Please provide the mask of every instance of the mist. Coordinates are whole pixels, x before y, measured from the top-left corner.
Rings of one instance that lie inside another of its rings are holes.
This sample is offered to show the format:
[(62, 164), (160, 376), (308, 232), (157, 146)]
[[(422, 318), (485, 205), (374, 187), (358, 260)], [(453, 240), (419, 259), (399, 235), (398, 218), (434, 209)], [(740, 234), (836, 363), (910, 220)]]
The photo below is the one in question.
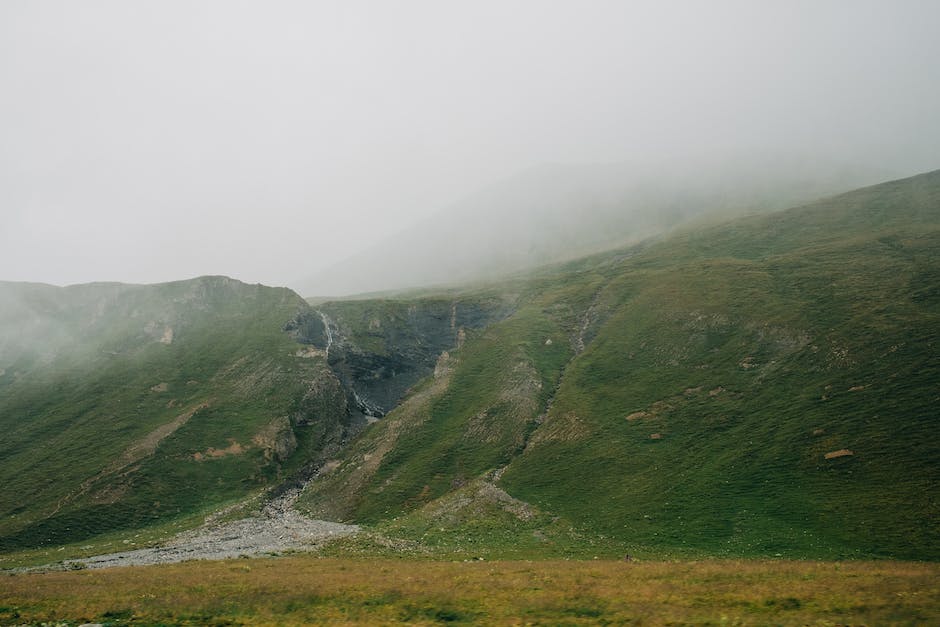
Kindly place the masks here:
[[(538, 236), (540, 223), (528, 209), (514, 218), (512, 205), (475, 202), (505, 181), (549, 167), (601, 173), (576, 176), (578, 193), (559, 204), (551, 185), (527, 192), (526, 207), (545, 207), (565, 219), (599, 195), (603, 206), (634, 210), (623, 190), (644, 172), (674, 182), (676, 190), (718, 190), (755, 172), (740, 164), (769, 163), (763, 204), (800, 199), (799, 190), (824, 193), (940, 167), (940, 41), (936, 36), (940, 6), (933, 2), (509, 2), (317, 2), (7, 2), (0, 7), (0, 279), (67, 284), (95, 281), (150, 283), (214, 273), (317, 293), (345, 293), (442, 279), (418, 273), (452, 247), (452, 241), (435, 242), (400, 272), (347, 286), (336, 268), (393, 247), (396, 234), (418, 231), (433, 240), (437, 222), (460, 223), (483, 211), (491, 225), (479, 237), (502, 233), (498, 219), (519, 220)], [(748, 204), (743, 191), (730, 205)], [(723, 203), (689, 203), (716, 209)]]
[(749, 160), (670, 159), (661, 163), (545, 164), (508, 177), (442, 209), (430, 218), (388, 236), (376, 245), (344, 259), (296, 284), (296, 288), (302, 295), (324, 298), (432, 287), (444, 289), (471, 283), (498, 281), (515, 274), (604, 251), (631, 246), (681, 228), (700, 228), (702, 219), (719, 222), (746, 215), (779, 210), (898, 176), (895, 171), (829, 162), (813, 159), (753, 157)]

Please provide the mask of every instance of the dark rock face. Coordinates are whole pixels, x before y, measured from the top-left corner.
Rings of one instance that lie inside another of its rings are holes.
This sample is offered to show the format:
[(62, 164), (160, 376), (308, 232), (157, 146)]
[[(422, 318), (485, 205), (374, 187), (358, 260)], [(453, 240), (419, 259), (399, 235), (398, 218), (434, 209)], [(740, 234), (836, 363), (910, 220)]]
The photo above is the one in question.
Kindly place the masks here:
[(322, 349), (326, 348), (327, 342), (325, 325), (321, 316), (318, 312), (305, 307), (298, 312), (296, 316), (285, 325), (283, 329), (293, 338), (300, 343), (312, 345)]
[(363, 417), (381, 417), (397, 405), (408, 389), (424, 377), (431, 375), (440, 354), (459, 345), (468, 330), (480, 329), (512, 313), (512, 304), (499, 298), (457, 300), (421, 299), (404, 302), (379, 300), (327, 303), (320, 308), (330, 325), (329, 333), (332, 343), (328, 356), (329, 364), (347, 390), (350, 411)]

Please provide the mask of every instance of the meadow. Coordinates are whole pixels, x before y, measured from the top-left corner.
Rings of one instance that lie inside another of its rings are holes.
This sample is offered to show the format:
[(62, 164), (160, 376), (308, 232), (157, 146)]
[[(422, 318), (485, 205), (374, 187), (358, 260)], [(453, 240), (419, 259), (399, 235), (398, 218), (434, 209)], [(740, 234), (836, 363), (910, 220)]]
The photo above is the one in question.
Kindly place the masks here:
[(88, 571), (4, 575), (0, 589), (0, 624), (25, 624), (184, 625), (415, 624), (490, 624), (575, 625), (584, 624), (873, 625), (920, 625), (940, 623), (940, 565), (908, 562), (832, 562), (780, 560), (638, 561), (482, 561), (450, 562), (394, 559), (340, 559), (311, 556), (293, 556), (275, 559), (247, 559)]

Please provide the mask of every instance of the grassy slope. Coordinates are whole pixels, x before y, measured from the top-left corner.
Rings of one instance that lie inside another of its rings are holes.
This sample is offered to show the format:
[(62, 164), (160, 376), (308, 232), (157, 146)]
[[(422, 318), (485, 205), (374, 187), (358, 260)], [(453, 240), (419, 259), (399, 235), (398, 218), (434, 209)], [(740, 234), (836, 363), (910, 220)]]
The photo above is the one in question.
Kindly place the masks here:
[[(305, 498), (311, 510), (372, 522), (412, 512), (398, 527), (418, 528), (413, 518), (437, 498), (447, 498), (473, 477), (508, 464), (501, 483), (510, 493), (585, 530), (631, 546), (703, 554), (940, 558), (938, 495), (940, 448), (936, 425), (940, 375), (937, 345), (940, 317), (940, 172), (861, 190), (792, 210), (678, 234), (657, 244), (574, 263), (505, 288), (518, 294), (518, 313), (474, 336), (455, 354), (455, 371), (420, 398), (420, 412), (407, 403), (362, 435), (328, 479), (312, 487)], [(850, 448), (855, 455), (826, 460), (824, 453)], [(346, 504), (338, 511), (323, 505), (338, 499)], [(468, 531), (465, 520), (454, 533)]]
[[(304, 499), (316, 514), (374, 522), (430, 501), (490, 469), (503, 465), (521, 450), (570, 351), (556, 316), (544, 314), (537, 304), (530, 304), (509, 318), (482, 331), (469, 331), (464, 346), (453, 353), (460, 357), (441, 364), (438, 377), (415, 387), (412, 396), (383, 420), (375, 424), (341, 456), (347, 461), (322, 481), (314, 484)], [(553, 344), (545, 346), (545, 339), (555, 337)]]
[[(782, 214), (739, 222), (666, 241), (625, 264), (604, 290), (611, 312), (592, 345), (570, 367), (548, 422), (576, 415), (584, 432), (566, 441), (539, 441), (505, 475), (510, 492), (584, 520), (596, 529), (641, 543), (682, 546), (735, 554), (880, 555), (938, 558), (937, 493), (940, 444), (936, 435), (940, 369), (937, 349), (940, 309), (933, 295), (940, 286), (940, 175), (936, 173), (868, 189)], [(847, 448), (856, 455), (826, 461), (825, 453)], [(628, 421), (625, 417), (642, 411), (647, 415)]]
[[(335, 429), (332, 417), (298, 427), (296, 419), (305, 408), (301, 400), (313, 382), (329, 376), (322, 359), (304, 359), (293, 356), (298, 346), (281, 328), (306, 304), (290, 290), (245, 285), (219, 276), (152, 286), (83, 286), (49, 289), (29, 302), (41, 331), (53, 332), (62, 342), (37, 359), (19, 356), (0, 384), (0, 537), (0, 546), (9, 549), (64, 543), (116, 529), (139, 528), (208, 509), (262, 487), (289, 471), (319, 448)], [(267, 425), (283, 416), (291, 416), (300, 452), (287, 460), (280, 460), (269, 442), (254, 441)], [(190, 418), (161, 440), (160, 428), (190, 414)], [(211, 449), (232, 451), (235, 442), (245, 450), (216, 457), (205, 455)], [(173, 328), (172, 343), (160, 343), (167, 328)]]

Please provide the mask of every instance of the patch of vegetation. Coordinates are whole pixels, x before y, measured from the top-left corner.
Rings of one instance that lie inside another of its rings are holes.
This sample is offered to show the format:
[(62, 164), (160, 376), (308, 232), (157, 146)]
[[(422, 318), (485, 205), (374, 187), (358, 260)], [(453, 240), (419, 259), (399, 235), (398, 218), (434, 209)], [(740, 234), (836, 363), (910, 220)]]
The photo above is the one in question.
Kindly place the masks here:
[(304, 556), (269, 559), (185, 563), (164, 566), (5, 576), (0, 592), (0, 622), (26, 623), (189, 624), (387, 624), (405, 621), (411, 624), (606, 624), (766, 624), (801, 625), (828, 622), (836, 624), (936, 624), (940, 619), (940, 605), (930, 591), (940, 573), (936, 565), (883, 562), (827, 563), (783, 560), (666, 562), (658, 561), (439, 561), (396, 559), (330, 559)]
[(606, 534), (647, 544), (698, 549), (714, 554), (848, 557), (871, 556), (937, 559), (940, 536), (936, 514), (940, 443), (935, 435), (940, 311), (913, 295), (932, 291), (939, 276), (923, 271), (940, 260), (940, 177), (937, 173), (861, 191), (806, 207), (669, 239), (624, 262), (603, 290), (612, 310), (588, 349), (569, 365), (543, 430), (575, 416), (582, 429), (573, 438), (542, 437), (510, 466), (503, 481), (511, 493)]

